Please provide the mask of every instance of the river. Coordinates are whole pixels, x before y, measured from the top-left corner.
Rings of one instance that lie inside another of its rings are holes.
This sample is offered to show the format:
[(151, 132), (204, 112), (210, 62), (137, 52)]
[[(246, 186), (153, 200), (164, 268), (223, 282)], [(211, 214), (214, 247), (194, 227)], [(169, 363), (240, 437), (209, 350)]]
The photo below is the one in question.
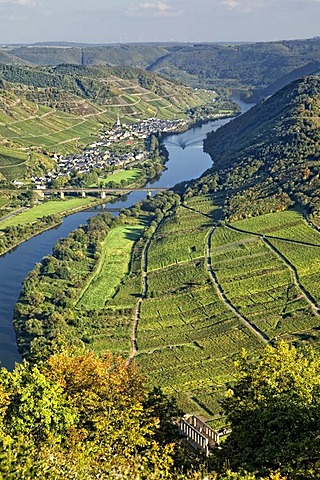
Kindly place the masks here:
[[(102, 211), (98, 209), (94, 211), (85, 211), (73, 214), (64, 218), (61, 225), (36, 236), (26, 241), (0, 258), (0, 361), (2, 366), (12, 371), (16, 362), (21, 362), (21, 357), (17, 349), (15, 332), (12, 324), (14, 307), (20, 293), (23, 279), (33, 267), (35, 263), (40, 262), (43, 257), (51, 252), (53, 246), (58, 239), (65, 237), (80, 224), (84, 224), (92, 216)], [(190, 129), (183, 133), (167, 136), (164, 142), (169, 154), (169, 159), (166, 165), (167, 169), (163, 172), (158, 180), (152, 183), (152, 187), (171, 187), (177, 183), (190, 180), (198, 177), (206, 170), (212, 166), (212, 161), (208, 154), (203, 152), (203, 141), (207, 133), (213, 131), (231, 120), (229, 119), (218, 119)], [(131, 192), (126, 199), (109, 205), (114, 208), (126, 208), (133, 205), (145, 197), (145, 192)], [(249, 110), (250, 106), (236, 99), (243, 111)]]

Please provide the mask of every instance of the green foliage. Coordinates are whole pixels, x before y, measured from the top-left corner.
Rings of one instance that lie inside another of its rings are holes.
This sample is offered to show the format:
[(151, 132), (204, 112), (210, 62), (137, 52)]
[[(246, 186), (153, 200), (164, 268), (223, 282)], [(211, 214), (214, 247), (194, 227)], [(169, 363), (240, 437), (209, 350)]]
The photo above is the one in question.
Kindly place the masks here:
[[(209, 190), (220, 189), (227, 192), (225, 210), (228, 217), (233, 221), (250, 216), (271, 212), (284, 210), (294, 204), (300, 205), (307, 211), (317, 216), (320, 210), (319, 187), (319, 139), (320, 81), (318, 77), (307, 77), (292, 83), (273, 96), (262, 102), (240, 117), (209, 135), (205, 142), (205, 148), (210, 154), (214, 162), (213, 168), (200, 180), (195, 183), (197, 191), (207, 183)], [(213, 187), (211, 173), (217, 181)]]
[[(142, 251), (153, 219), (157, 221), (177, 204), (179, 197), (172, 192), (166, 192), (121, 213), (114, 221), (108, 213), (90, 218), (87, 225), (79, 227), (66, 238), (57, 242), (53, 249), (53, 254), (44, 258), (40, 267), (38, 266), (28, 275), (23, 284), (23, 290), (16, 305), (14, 323), (21, 353), (34, 361), (45, 358), (65, 345), (80, 345), (89, 344), (100, 353), (106, 349), (127, 355), (130, 345), (130, 335), (135, 297), (140, 295), (141, 284), (134, 282), (132, 296), (130, 289), (128, 295), (123, 295), (125, 301), (111, 298), (121, 292), (122, 282), (128, 273), (130, 279), (139, 272)], [(119, 241), (126, 249), (125, 263), (123, 253), (119, 247)], [(135, 243), (142, 234), (141, 243), (135, 249)], [(114, 264), (113, 253), (117, 253), (118, 262)], [(8, 227), (14, 230), (12, 236), (20, 227)], [(12, 237), (8, 235), (8, 242)]]
[(243, 468), (253, 471), (266, 472), (267, 470), (281, 468), (281, 472), (288, 473), (290, 478), (319, 478), (319, 406), (320, 402), (319, 391), (320, 366), (319, 358), (311, 348), (300, 350), (282, 342), (273, 347), (268, 346), (260, 360), (254, 364), (244, 356), (239, 365), (240, 379), (228, 392), (223, 405), (233, 431), (223, 446), (223, 456), (228, 458), (232, 468)]
[(57, 214), (43, 216), (32, 223), (27, 223), (23, 225), (4, 226), (3, 232), (0, 236), (0, 254), (6, 252), (23, 241), (40, 232), (48, 228), (55, 226), (61, 222), (61, 216)]
[(313, 74), (320, 70), (319, 61), (319, 38), (302, 40), (225, 45), (213, 44), (205, 44), (183, 45), (171, 48), (168, 54), (158, 58), (149, 68), (169, 78), (174, 78), (190, 85), (204, 88), (237, 89), (255, 89), (255, 98), (260, 98), (272, 94), (278, 89), (301, 76)]
[(3, 369), (0, 373), (0, 476), (9, 480), (32, 479), (112, 478), (115, 474), (122, 478), (161, 479), (170, 478), (174, 463), (172, 437), (167, 439), (166, 428), (178, 413), (175, 406), (158, 391), (149, 394), (135, 367), (108, 353), (98, 359), (90, 352), (71, 350), (52, 357), (40, 366), (31, 366), (26, 363), (19, 365), (12, 373)]

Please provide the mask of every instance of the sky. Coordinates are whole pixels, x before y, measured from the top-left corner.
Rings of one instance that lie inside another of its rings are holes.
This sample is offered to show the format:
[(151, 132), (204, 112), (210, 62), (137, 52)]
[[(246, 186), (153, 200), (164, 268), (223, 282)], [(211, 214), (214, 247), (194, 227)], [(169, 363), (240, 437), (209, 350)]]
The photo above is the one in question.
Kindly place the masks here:
[(29, 43), (45, 41), (62, 41), (92, 43), (162, 42), (175, 41), (181, 42), (270, 41), (286, 39), (309, 38), (320, 35), (320, 0), (163, 0), (159, 1), (147, 0), (0, 0), (0, 44)]

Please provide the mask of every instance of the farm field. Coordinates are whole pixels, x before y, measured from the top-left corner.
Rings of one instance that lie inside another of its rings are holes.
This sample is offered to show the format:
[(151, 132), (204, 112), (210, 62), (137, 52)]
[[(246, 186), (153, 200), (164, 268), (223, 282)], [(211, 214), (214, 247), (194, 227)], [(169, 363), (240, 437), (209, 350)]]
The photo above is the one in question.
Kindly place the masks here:
[(314, 228), (304, 219), (300, 213), (293, 211), (286, 211), (265, 215), (248, 220), (234, 222), (232, 225), (240, 229), (251, 231), (260, 234), (264, 233), (270, 242), (290, 263), (296, 270), (300, 283), (320, 306), (320, 294), (319, 290), (320, 278), (320, 232)]
[(73, 198), (61, 200), (54, 200), (43, 203), (41, 205), (37, 205), (15, 216), (4, 221), (0, 222), (0, 230), (4, 230), (5, 228), (19, 225), (23, 225), (27, 223), (31, 223), (35, 221), (40, 218), (50, 215), (57, 214), (64, 214), (70, 210), (85, 206), (90, 204), (96, 202), (96, 199), (88, 197), (83, 198)]
[(101, 258), (94, 273), (80, 299), (77, 305), (80, 309), (83, 306), (88, 309), (100, 309), (104, 307), (108, 301), (115, 293), (125, 275), (128, 274), (133, 245), (140, 237), (144, 228), (142, 224), (138, 223), (134, 225), (124, 225), (113, 228), (108, 234), (104, 242)]
[(299, 280), (301, 284), (313, 298), (317, 304), (317, 307), (320, 308), (320, 293), (319, 289), (320, 281), (320, 246), (306, 245), (298, 245), (292, 242), (286, 242), (279, 240), (273, 239), (269, 241), (290, 263), (296, 270)]
[(212, 223), (211, 219), (205, 217), (197, 212), (193, 212), (183, 207), (178, 207), (177, 211), (169, 217), (157, 231), (149, 249), (148, 258), (148, 271), (169, 266), (178, 263), (192, 260), (203, 257), (204, 253), (204, 240)]
[(141, 174), (141, 169), (137, 168), (130, 168), (132, 169), (125, 170), (118, 172), (116, 172), (103, 179), (99, 179), (99, 184), (107, 184), (110, 182), (115, 182), (113, 183), (120, 184), (122, 180), (128, 182), (126, 181), (134, 182), (140, 178)]
[(291, 210), (280, 212), (267, 214), (245, 220), (234, 222), (231, 224), (236, 228), (258, 234), (263, 234), (269, 237), (280, 238), (313, 245), (320, 245), (320, 235), (318, 231), (311, 227), (299, 212)]
[[(160, 386), (165, 393), (175, 397), (179, 405), (185, 412), (199, 414), (215, 427), (223, 426), (219, 404), (228, 383), (235, 381), (237, 376), (235, 364), (243, 348), (256, 357), (269, 339), (270, 343), (280, 338), (302, 343), (311, 339), (316, 343), (319, 337), (320, 316), (304, 290), (317, 299), (319, 256), (318, 234), (297, 212), (284, 212), (227, 224), (221, 223), (223, 199), (218, 195), (201, 195), (188, 198), (184, 204), (164, 209), (164, 218), (157, 211), (156, 202), (151, 210), (141, 209), (139, 217), (123, 214), (110, 229), (105, 229), (95, 250), (88, 241), (85, 251), (79, 249), (81, 233), (57, 246), (58, 261), (49, 256), (44, 267), (44, 276), (41, 282), (41, 293), (48, 303), (66, 302), (67, 310), (62, 310), (67, 322), (68, 335), (98, 353), (109, 350), (126, 358), (134, 359), (151, 386)], [(64, 245), (72, 245), (70, 257), (66, 262)], [(70, 199), (51, 203), (53, 207), (64, 206)], [(99, 216), (91, 234), (100, 229)], [(64, 290), (71, 293), (64, 301)], [(263, 233), (267, 227), (270, 235)]]
[[(246, 327), (230, 308), (222, 301), (210, 279), (206, 265), (206, 245), (209, 232), (214, 229), (210, 243), (211, 266), (218, 283), (229, 303), (250, 323), (272, 341), (280, 337), (302, 342), (311, 337), (317, 339), (317, 330), (320, 324), (320, 318), (311, 307), (302, 291), (295, 282), (292, 270), (274, 250), (260, 236), (268, 226), (269, 241), (285, 254), (298, 270), (306, 264), (307, 249), (313, 248), (314, 255), (310, 257), (309, 276), (302, 277), (305, 289), (315, 279), (320, 261), (319, 233), (308, 225), (300, 214), (292, 211), (266, 215), (231, 224), (258, 234), (242, 233), (222, 224), (214, 226), (214, 220), (221, 218), (221, 200), (205, 194), (187, 199), (186, 208), (181, 207), (157, 228), (148, 252), (147, 297), (142, 302), (137, 338), (138, 346), (136, 361), (153, 385), (160, 385), (165, 392), (176, 397), (180, 406), (187, 412), (194, 412), (205, 417), (213, 425), (218, 426), (222, 420), (219, 416), (219, 400), (223, 394), (226, 382), (232, 382), (236, 376), (234, 362), (242, 348), (258, 354), (263, 345), (261, 339)], [(284, 240), (275, 239), (279, 233)], [(312, 242), (316, 247), (303, 245)], [(293, 251), (299, 256), (293, 259)], [(310, 292), (316, 296), (315, 291), (309, 288)]]
[(213, 195), (202, 195), (190, 198), (185, 201), (185, 205), (190, 208), (194, 209), (203, 214), (211, 217), (215, 220), (221, 220), (222, 216), (221, 206), (223, 205), (223, 196), (218, 194)]

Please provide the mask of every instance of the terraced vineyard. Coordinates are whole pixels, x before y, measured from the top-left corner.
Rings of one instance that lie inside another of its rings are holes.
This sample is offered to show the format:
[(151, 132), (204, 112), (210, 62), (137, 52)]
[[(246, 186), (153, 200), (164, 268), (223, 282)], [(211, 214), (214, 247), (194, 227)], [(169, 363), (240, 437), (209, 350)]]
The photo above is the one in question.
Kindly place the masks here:
[(294, 342), (319, 341), (320, 314), (319, 308), (320, 233), (303, 219), (300, 213), (292, 211), (270, 214), (225, 225), (222, 221), (222, 196), (201, 195), (190, 198), (183, 206), (170, 203), (159, 217), (156, 198), (152, 211), (140, 210), (139, 216), (124, 215), (101, 240), (97, 256), (88, 245), (80, 256), (77, 236), (72, 240), (73, 256), (65, 265), (62, 241), (58, 258), (60, 279), (49, 274), (48, 266), (44, 266), (44, 275), (39, 279), (40, 290), (47, 301), (61, 302), (60, 295), (68, 286), (70, 278), (78, 280), (80, 287), (75, 285), (63, 315), (67, 318), (68, 336), (83, 342), (99, 353), (109, 350), (121, 355), (130, 361), (134, 358), (152, 386), (159, 386), (168, 394), (175, 396), (183, 410), (201, 415), (214, 426), (221, 425), (219, 402), (225, 391), (226, 385), (236, 379), (237, 371), (234, 363), (243, 348), (257, 356), (266, 343), (281, 337)]
[[(220, 300), (206, 270), (205, 248), (207, 236), (213, 225), (213, 220), (204, 215), (180, 206), (177, 211), (159, 226), (152, 240), (148, 253), (148, 270), (147, 274), (148, 292), (147, 297), (142, 301), (141, 312), (138, 328), (138, 349), (136, 360), (153, 385), (160, 385), (166, 392), (175, 396), (185, 411), (195, 411), (210, 418), (214, 424), (219, 419), (218, 399), (223, 395), (225, 382), (234, 380), (233, 360), (242, 348), (258, 351), (262, 344)], [(214, 211), (218, 215), (219, 206), (214, 206), (211, 197), (201, 197), (190, 202), (190, 208), (200, 207), (204, 213)]]
[[(313, 248), (314, 255), (306, 271), (316, 273), (320, 265), (320, 234), (303, 220), (300, 214), (293, 211), (267, 215), (235, 223), (230, 226), (214, 226), (214, 221), (221, 217), (221, 197), (199, 196), (190, 199), (185, 207), (181, 207), (158, 227), (150, 246), (147, 258), (148, 270), (147, 275), (148, 293), (142, 302), (137, 338), (138, 346), (136, 360), (153, 385), (161, 385), (165, 392), (175, 395), (184, 410), (204, 415), (213, 424), (219, 424), (219, 411), (218, 401), (223, 393), (225, 384), (235, 379), (234, 359), (243, 347), (252, 352), (258, 352), (263, 345), (259, 335), (270, 340), (281, 337), (298, 340), (304, 340), (316, 335), (320, 320), (317, 310), (312, 308), (304, 292), (295, 281), (293, 270), (269, 245), (264, 233), (286, 239), (282, 241), (269, 238), (270, 243), (285, 243), (290, 262), (294, 263), (298, 271), (302, 266), (306, 248)], [(226, 302), (219, 295), (208, 274), (205, 255), (208, 233), (213, 230), (210, 245), (212, 271), (225, 298)], [(240, 316), (253, 326), (252, 331), (242, 322)], [(233, 226), (245, 229), (249, 232), (233, 230)], [(301, 243), (313, 243), (316, 247), (308, 247)], [(307, 290), (307, 275), (302, 279)], [(287, 248), (292, 242), (294, 249)], [(298, 256), (293, 260), (293, 251)], [(315, 277), (309, 275), (309, 282)]]
[(251, 220), (235, 222), (236, 227), (243, 230), (248, 230), (260, 234), (264, 234), (272, 246), (276, 248), (280, 254), (284, 256), (296, 271), (299, 281), (313, 299), (317, 308), (320, 307), (320, 293), (319, 289), (320, 279), (320, 234), (318, 230), (310, 225), (298, 212), (292, 211), (287, 211), (275, 214), (271, 214), (256, 218)]
[[(8, 180), (27, 177), (31, 171), (39, 174), (46, 168), (52, 168), (53, 162), (45, 152), (63, 154), (75, 152), (95, 139), (103, 126), (113, 124), (120, 115), (122, 123), (132, 123), (148, 117), (163, 119), (189, 118), (188, 110), (212, 100), (212, 94), (205, 92), (194, 92), (185, 87), (151, 75), (152, 81), (143, 86), (139, 84), (139, 73), (134, 70), (118, 72), (119, 76), (109, 68), (76, 70), (71, 66), (61, 66), (62, 76), (57, 69), (36, 71), (31, 68), (4, 69), (0, 73), (6, 88), (0, 88), (0, 174)], [(74, 75), (79, 74), (78, 83), (90, 81), (85, 91), (78, 88)], [(158, 81), (157, 94), (153, 91)]]
[(212, 265), (219, 283), (228, 299), (241, 313), (247, 319), (272, 339), (281, 335), (301, 331), (317, 324), (320, 319), (315, 316), (299, 288), (295, 284), (291, 271), (287, 266), (259, 237), (245, 233), (237, 232), (226, 227), (218, 227), (212, 237)]

